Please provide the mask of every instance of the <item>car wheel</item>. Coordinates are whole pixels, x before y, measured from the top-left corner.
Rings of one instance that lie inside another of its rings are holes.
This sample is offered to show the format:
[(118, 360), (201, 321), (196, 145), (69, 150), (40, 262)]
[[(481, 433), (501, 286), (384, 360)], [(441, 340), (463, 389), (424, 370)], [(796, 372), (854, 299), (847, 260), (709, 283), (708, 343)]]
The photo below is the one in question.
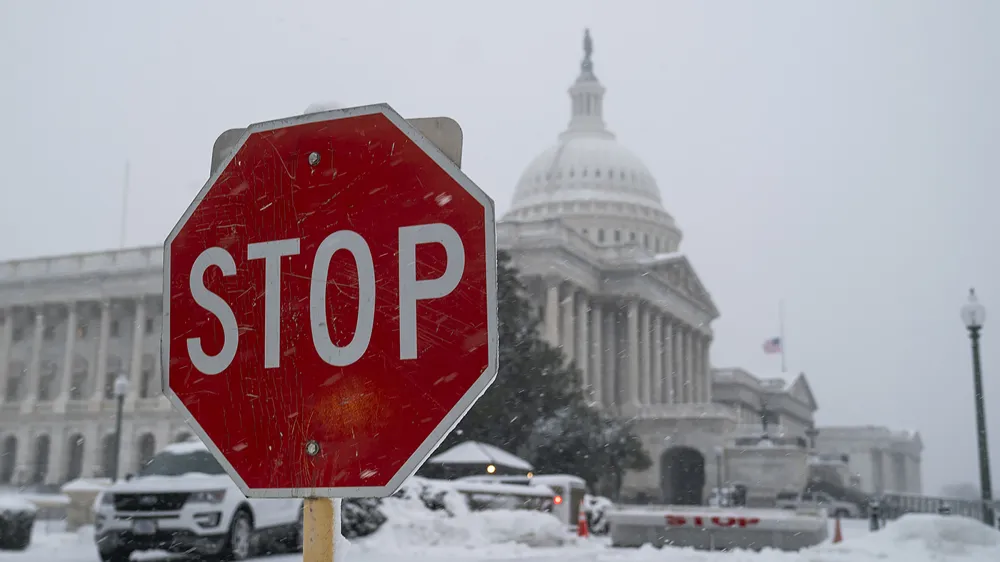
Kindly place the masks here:
[(224, 559), (229, 560), (238, 561), (245, 560), (250, 557), (253, 541), (253, 528), (250, 516), (245, 510), (241, 509), (234, 514), (230, 527), (225, 547), (222, 554)]
[(132, 551), (127, 549), (120, 548), (108, 551), (99, 550), (99, 554), (102, 562), (129, 562)]

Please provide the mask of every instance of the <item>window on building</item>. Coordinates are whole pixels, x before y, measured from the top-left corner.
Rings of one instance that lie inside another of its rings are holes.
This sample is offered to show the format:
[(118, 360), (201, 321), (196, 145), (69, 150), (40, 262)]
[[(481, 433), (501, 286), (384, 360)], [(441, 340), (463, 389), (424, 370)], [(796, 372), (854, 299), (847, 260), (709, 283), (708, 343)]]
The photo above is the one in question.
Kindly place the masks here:
[(77, 339), (81, 340), (86, 338), (88, 334), (88, 324), (81, 324), (77, 326), (77, 331), (76, 335)]
[(598, 232), (598, 238), (597, 236), (598, 243), (604, 243), (605, 239), (605, 233), (604, 229), (599, 229)]
[(43, 329), (43, 338), (46, 340), (50, 340), (54, 339), (55, 333), (55, 326), (51, 325), (45, 325)]
[(647, 248), (648, 249), (650, 248), (649, 237), (648, 233), (644, 233), (643, 236), (643, 246)]
[(26, 368), (24, 363), (15, 361), (8, 364), (8, 378), (5, 389), (5, 401), (9, 403), (18, 401), (20, 398), (22, 384), (26, 376)]
[(109, 336), (115, 338), (120, 337), (120, 331), (121, 325), (119, 319), (115, 319), (110, 322), (109, 329)]
[(43, 361), (40, 367), (38, 393), (38, 399), (42, 402), (47, 402), (53, 399), (57, 391), (57, 373), (58, 369), (56, 363), (52, 361)]
[(155, 327), (155, 321), (153, 317), (148, 317), (145, 321), (145, 334), (153, 334)]
[(24, 330), (22, 326), (15, 326), (12, 333), (12, 340), (15, 342), (21, 342), (24, 338)]
[(615, 230), (614, 233), (614, 241), (617, 242), (621, 242), (621, 231), (619, 230)]
[(152, 355), (147, 354), (143, 356), (141, 364), (141, 376), (139, 392), (140, 398), (151, 398), (156, 392), (154, 368), (155, 361)]
[(601, 171), (600, 169), (596, 169), (595, 172), (595, 176), (596, 178), (600, 178), (601, 176)]
[(87, 361), (81, 357), (74, 358), (73, 368), (69, 393), (70, 400), (81, 400), (85, 398), (88, 388), (89, 365)]
[(629, 235), (629, 241), (631, 242), (635, 242), (636, 238), (636, 233), (634, 232), (630, 232)]

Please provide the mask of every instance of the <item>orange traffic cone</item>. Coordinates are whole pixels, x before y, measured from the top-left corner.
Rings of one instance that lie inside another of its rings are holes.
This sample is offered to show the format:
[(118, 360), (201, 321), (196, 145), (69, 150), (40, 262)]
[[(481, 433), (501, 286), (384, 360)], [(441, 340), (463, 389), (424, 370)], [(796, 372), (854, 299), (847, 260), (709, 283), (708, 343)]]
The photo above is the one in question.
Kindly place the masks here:
[(841, 517), (838, 515), (835, 520), (835, 525), (834, 536), (832, 542), (834, 544), (842, 542), (843, 539), (841, 525)]
[(577, 537), (589, 537), (589, 530), (587, 518), (586, 514), (584, 510), (584, 502), (580, 501), (579, 510), (577, 532)]

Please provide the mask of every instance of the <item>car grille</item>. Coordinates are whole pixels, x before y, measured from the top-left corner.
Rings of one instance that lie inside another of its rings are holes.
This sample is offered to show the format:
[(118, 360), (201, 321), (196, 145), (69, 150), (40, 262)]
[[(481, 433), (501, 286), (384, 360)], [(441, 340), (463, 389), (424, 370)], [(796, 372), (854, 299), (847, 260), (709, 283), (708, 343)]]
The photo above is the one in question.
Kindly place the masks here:
[(160, 493), (138, 494), (124, 494), (116, 493), (114, 496), (114, 502), (116, 510), (121, 511), (174, 511), (182, 508), (189, 495), (188, 493)]

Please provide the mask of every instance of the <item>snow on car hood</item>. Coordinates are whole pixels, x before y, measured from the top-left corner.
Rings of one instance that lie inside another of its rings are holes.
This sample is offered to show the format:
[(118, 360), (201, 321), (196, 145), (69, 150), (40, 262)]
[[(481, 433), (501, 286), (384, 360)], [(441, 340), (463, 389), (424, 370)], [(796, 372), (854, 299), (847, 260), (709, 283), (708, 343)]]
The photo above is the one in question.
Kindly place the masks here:
[(120, 481), (107, 488), (105, 492), (114, 493), (180, 492), (186, 492), (207, 491), (223, 489), (240, 493), (228, 475), (187, 474), (179, 476), (154, 476), (136, 477), (128, 481)]

